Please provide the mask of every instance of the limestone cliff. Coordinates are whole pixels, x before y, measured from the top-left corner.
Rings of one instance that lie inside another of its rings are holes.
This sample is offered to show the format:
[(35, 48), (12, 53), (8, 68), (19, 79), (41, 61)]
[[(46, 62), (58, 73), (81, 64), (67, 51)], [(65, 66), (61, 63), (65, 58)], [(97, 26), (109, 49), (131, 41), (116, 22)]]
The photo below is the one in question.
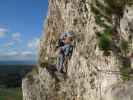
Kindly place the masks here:
[[(131, 76), (132, 76), (132, 67), (129, 68), (130, 65), (126, 63), (130, 60), (132, 64), (132, 59), (128, 59), (128, 55), (132, 52), (133, 48), (132, 43), (133, 45), (133, 41), (132, 34), (133, 30), (132, 26), (133, 20), (133, 6), (124, 6), (123, 12), (119, 22), (116, 26), (116, 34), (112, 34), (111, 36), (109, 49), (104, 49), (99, 48), (104, 46), (101, 44), (102, 34), (99, 40), (99, 33), (103, 31), (106, 27), (103, 27), (97, 23), (98, 18), (96, 13), (92, 10), (92, 6), (95, 0), (49, 0), (48, 13), (47, 17), (44, 24), (44, 34), (41, 39), (40, 43), (39, 54), (38, 67), (34, 69), (24, 78), (22, 83), (23, 95), (24, 100), (133, 100), (133, 84)], [(57, 75), (53, 72), (49, 72), (46, 68), (49, 64), (55, 64), (57, 55), (55, 51), (55, 45), (60, 34), (66, 31), (72, 31), (75, 35), (74, 43), (75, 45), (74, 51), (71, 59), (68, 63), (68, 69), (66, 79), (62, 78), (59, 80)], [(113, 27), (113, 22), (115, 23), (112, 17), (110, 24), (107, 20), (107, 16), (101, 19), (110, 27)], [(128, 45), (128, 50), (126, 49)], [(128, 68), (123, 67), (128, 66)], [(128, 74), (126, 71), (128, 70)]]

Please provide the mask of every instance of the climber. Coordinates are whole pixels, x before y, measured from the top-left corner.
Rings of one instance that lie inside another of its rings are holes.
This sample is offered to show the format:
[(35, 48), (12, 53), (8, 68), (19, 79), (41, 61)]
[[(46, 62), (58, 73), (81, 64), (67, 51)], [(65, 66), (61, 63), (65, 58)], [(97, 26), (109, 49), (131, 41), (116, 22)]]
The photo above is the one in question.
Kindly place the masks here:
[(66, 65), (67, 65), (67, 61), (71, 58), (73, 50), (73, 44), (72, 46), (73, 37), (73, 33), (67, 32), (66, 32), (62, 34), (59, 41), (61, 43), (58, 43), (58, 47), (57, 45), (59, 51), (57, 61), (57, 68), (58, 72), (65, 73), (67, 72)]

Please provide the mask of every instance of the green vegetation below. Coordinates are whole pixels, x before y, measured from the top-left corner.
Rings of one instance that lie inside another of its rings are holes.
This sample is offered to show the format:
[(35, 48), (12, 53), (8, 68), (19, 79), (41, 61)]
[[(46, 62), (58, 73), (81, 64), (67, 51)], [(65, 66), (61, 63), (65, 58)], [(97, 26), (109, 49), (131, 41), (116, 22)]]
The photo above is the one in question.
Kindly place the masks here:
[(7, 65), (3, 64), (3, 66), (1, 63), (0, 68), (0, 100), (23, 100), (22, 97), (22, 93), (21, 86), (22, 78), (25, 77), (28, 72), (30, 72), (35, 65)]
[(19, 88), (0, 88), (0, 100), (22, 100), (22, 90)]

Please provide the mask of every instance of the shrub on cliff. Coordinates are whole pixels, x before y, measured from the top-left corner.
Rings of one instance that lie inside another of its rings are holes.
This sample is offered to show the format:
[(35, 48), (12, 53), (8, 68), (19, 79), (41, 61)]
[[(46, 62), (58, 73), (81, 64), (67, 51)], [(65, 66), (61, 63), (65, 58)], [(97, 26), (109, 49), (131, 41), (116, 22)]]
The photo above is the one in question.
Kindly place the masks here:
[(109, 51), (110, 50), (111, 50), (112, 34), (112, 29), (110, 28), (105, 29), (101, 34), (100, 32), (100, 36), (98, 38), (98, 45), (100, 49), (104, 51), (104, 53), (108, 53)]

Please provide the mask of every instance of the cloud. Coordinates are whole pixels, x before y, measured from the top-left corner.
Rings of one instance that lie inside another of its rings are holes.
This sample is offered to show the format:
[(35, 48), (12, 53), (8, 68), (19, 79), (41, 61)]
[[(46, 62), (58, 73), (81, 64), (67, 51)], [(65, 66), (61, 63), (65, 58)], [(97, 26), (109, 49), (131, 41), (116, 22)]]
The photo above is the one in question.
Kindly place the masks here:
[(17, 43), (20, 43), (21, 41), (20, 37), (21, 39), (21, 34), (18, 32), (15, 33), (14, 32), (11, 36), (10, 40), (6, 43), (5, 43), (3, 47), (4, 47), (8, 48), (13, 46)]
[[(22, 45), (18, 45), (22, 43), (24, 45), (22, 40), (21, 39), (21, 33), (17, 32), (12, 34), (11, 34), (8, 41), (5, 42), (7, 43), (5, 43), (0, 47), (3, 47), (2, 51), (0, 51), (0, 60), (35, 60), (33, 61), (37, 60), (37, 53), (36, 49), (38, 45), (40, 40), (38, 39), (40, 38), (34, 38), (30, 40), (32, 41), (30, 41), (26, 44), (25, 44), (24, 48), (25, 46), (25, 50), (17, 51), (11, 51), (16, 49), (14, 48), (20, 48), (18, 47)], [(1, 32), (3, 30), (1, 29), (0, 29)]]
[(40, 39), (38, 38), (36, 38), (34, 39), (27, 44), (27, 45), (29, 48), (33, 48), (33, 49), (38, 47)]
[(25, 51), (20, 53), (22, 54), (20, 55), (25, 56), (32, 56), (34, 53), (30, 51)]
[(8, 56), (17, 56), (18, 54), (18, 52), (14, 51), (13, 52), (9, 52), (5, 55)]
[(7, 31), (8, 30), (4, 28), (0, 28), (0, 38), (4, 37)]
[(13, 33), (12, 36), (12, 40), (15, 41), (20, 41), (21, 39), (20, 40), (21, 34), (22, 33), (17, 32), (15, 33)]
[(18, 51), (11, 51), (7, 53), (4, 53), (0, 54), (0, 60), (37, 60), (37, 56), (34, 52), (28, 51), (16, 52)]
[(4, 43), (4, 47), (5, 47), (7, 48), (12, 46), (16, 43), (13, 42), (9, 42), (5, 44)]

